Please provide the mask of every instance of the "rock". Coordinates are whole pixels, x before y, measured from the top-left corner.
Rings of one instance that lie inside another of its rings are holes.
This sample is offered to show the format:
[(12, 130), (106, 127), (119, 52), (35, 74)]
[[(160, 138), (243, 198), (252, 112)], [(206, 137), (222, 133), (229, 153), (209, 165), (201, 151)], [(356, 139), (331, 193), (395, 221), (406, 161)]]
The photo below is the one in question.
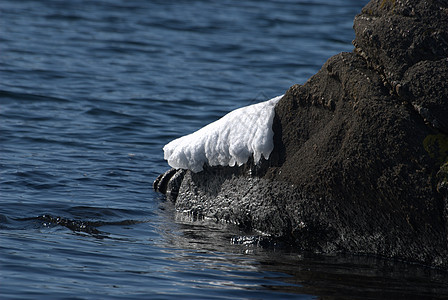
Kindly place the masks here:
[(448, 97), (448, 58), (444, 58), (436, 61), (422, 61), (409, 68), (405, 73), (401, 82), (401, 85), (398, 89), (398, 95), (407, 102), (411, 104), (424, 120), (434, 127), (439, 129), (446, 134), (448, 134), (448, 111), (447, 107)]
[(236, 224), (246, 231), (258, 230), (299, 250), (324, 253), (361, 253), (406, 260), (448, 269), (448, 201), (447, 197), (448, 133), (448, 43), (448, 1), (396, 1), (372, 0), (355, 19), (355, 52), (341, 53), (329, 59), (318, 73), (310, 78), (305, 84), (292, 86), (277, 105), (274, 121), (274, 149), (269, 159), (256, 166), (251, 162), (239, 167), (205, 167), (204, 171), (197, 173), (181, 170), (169, 170), (155, 181), (155, 189), (167, 194), (179, 213), (188, 215), (195, 220)]
[(362, 13), (355, 18), (354, 27), (356, 35), (354, 42), (356, 52), (361, 54), (366, 60), (382, 77), (391, 90), (413, 105), (420, 115), (434, 126), (448, 134), (448, 117), (447, 101), (448, 79), (446, 75), (448, 67), (448, 1), (423, 1), (409, 0), (405, 1), (389, 0), (372, 1), (363, 8)]

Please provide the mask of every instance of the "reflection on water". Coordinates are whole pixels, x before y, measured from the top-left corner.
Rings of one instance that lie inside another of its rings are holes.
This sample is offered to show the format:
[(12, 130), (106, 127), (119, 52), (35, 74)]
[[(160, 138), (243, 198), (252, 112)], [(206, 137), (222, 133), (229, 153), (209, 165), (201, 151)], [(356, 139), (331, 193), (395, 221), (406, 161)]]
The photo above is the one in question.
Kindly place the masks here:
[[(225, 226), (207, 222), (201, 225), (197, 222), (189, 222), (188, 216), (181, 217), (177, 215), (177, 222), (176, 230), (170, 229), (163, 233), (169, 246), (181, 249), (189, 249), (188, 254), (173, 258), (180, 261), (212, 269), (218, 269), (226, 271), (235, 271), (231, 266), (243, 266), (248, 270), (247, 276), (254, 273), (261, 274), (265, 282), (261, 284), (263, 288), (293, 295), (315, 295), (325, 299), (445, 299), (448, 295), (448, 272), (414, 264), (363, 255), (321, 255), (294, 251), (283, 246), (276, 246), (275, 242), (270, 244), (266, 242), (260, 243), (260, 236), (254, 235), (247, 236), (236, 228), (232, 226)], [(215, 254), (221, 258), (217, 260)], [(269, 239), (265, 236), (263, 240)], [(190, 253), (193, 249), (194, 254)]]
[[(448, 276), (447, 272), (401, 262), (365, 256), (345, 255), (319, 255), (300, 252), (275, 243), (268, 243), (269, 237), (243, 232), (233, 226), (198, 221), (190, 222), (188, 217), (181, 217), (175, 213), (172, 204), (159, 198), (159, 203), (147, 215), (136, 210), (89, 207), (70, 207), (60, 211), (61, 217), (46, 215), (30, 218), (11, 218), (1, 215), (2, 240), (0, 261), (2, 284), (0, 288), (2, 295), (20, 295), (20, 299), (47, 295), (45, 286), (52, 281), (52, 295), (62, 298), (85, 286), (90, 286), (83, 295), (88, 298), (98, 297), (99, 293), (113, 297), (124, 295), (131, 299), (156, 299), (183, 296), (198, 299), (232, 299), (236, 298), (285, 299), (313, 299), (317, 296), (323, 299), (445, 299), (448, 294)], [(20, 283), (29, 277), (34, 278), (25, 289)]]

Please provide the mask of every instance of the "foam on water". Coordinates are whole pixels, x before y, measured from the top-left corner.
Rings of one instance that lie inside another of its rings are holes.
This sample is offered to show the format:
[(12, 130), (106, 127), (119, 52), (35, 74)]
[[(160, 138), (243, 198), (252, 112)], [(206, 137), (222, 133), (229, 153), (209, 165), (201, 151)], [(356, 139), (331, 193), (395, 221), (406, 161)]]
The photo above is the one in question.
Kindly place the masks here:
[(203, 165), (207, 164), (211, 166), (235, 166), (235, 164), (241, 165), (247, 162), (250, 156), (253, 155), (255, 163), (259, 162), (262, 156), (266, 159), (268, 159), (273, 149), (273, 133), (272, 126), (274, 114), (274, 108), (276, 104), (283, 96), (279, 96), (270, 100), (260, 103), (240, 108), (229, 113), (220, 119), (206, 126), (195, 132), (172, 141), (163, 147), (164, 157), (170, 166), (177, 169), (188, 169), (194, 172), (199, 172), (203, 170)]

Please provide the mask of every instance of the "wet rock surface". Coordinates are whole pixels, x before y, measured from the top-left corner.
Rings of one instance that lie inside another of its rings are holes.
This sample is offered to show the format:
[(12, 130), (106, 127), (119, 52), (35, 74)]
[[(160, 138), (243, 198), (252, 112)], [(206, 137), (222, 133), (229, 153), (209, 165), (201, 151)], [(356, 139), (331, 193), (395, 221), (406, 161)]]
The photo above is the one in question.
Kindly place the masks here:
[(200, 173), (172, 169), (161, 175), (154, 184), (155, 189), (165, 194), (175, 205), (178, 212), (196, 219), (235, 224), (248, 231), (259, 231), (300, 250), (324, 253), (362, 253), (407, 260), (448, 269), (448, 170), (448, 5), (448, 1), (393, 1), (379, 0), (370, 2), (355, 19), (355, 50), (351, 53), (341, 53), (329, 59), (318, 73), (304, 84), (291, 87), (277, 105), (274, 123), (274, 150), (269, 159), (256, 166), (250, 162), (240, 167), (207, 167)]

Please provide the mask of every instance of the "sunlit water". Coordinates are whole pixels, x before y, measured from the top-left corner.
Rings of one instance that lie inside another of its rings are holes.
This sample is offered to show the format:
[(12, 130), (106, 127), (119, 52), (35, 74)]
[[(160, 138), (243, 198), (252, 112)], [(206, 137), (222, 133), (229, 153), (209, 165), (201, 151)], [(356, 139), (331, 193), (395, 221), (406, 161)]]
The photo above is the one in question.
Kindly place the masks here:
[(139, 1), (135, 0), (71, 1), (54, 0), (30, 1), (2, 0), (0, 9), (0, 298), (5, 299), (134, 299), (174, 299), (180, 297), (199, 299), (271, 298), (276, 299), (350, 298), (359, 299), (384, 298), (444, 298), (448, 293), (445, 272), (373, 258), (348, 256), (315, 256), (275, 246), (263, 247), (252, 241), (250, 234), (216, 224), (198, 224), (177, 218), (170, 203), (152, 190), (151, 184), (155, 177), (168, 168), (161, 149), (170, 140), (193, 131), (238, 107), (268, 99), (281, 94), (291, 85), (305, 82), (331, 55), (352, 50), (352, 20), (367, 1)]

